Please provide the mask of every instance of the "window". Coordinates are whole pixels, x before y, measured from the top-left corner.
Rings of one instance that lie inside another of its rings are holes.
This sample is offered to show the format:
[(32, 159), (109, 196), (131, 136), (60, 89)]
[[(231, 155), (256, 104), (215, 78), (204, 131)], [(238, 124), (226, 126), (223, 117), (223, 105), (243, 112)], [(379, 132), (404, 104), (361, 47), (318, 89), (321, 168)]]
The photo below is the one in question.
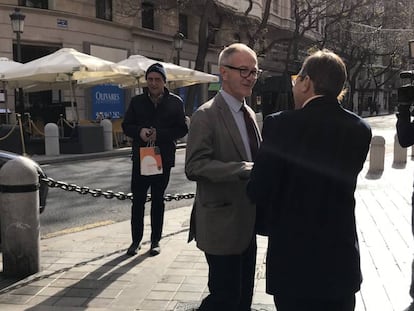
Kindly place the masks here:
[(279, 0), (273, 0), (273, 11), (275, 14), (279, 14)]
[(142, 2), (142, 27), (145, 28), (154, 30), (154, 6), (152, 3), (148, 2)]
[(18, 5), (20, 6), (36, 8), (44, 9), (48, 9), (48, 0), (19, 0)]
[(296, 6), (296, 2), (295, 0), (291, 0), (290, 3), (291, 7), (290, 8), (290, 15), (291, 19), (295, 20), (296, 14), (296, 10), (297, 10)]
[(96, 0), (96, 16), (97, 18), (107, 20), (112, 21), (112, 0)]
[(183, 34), (185, 38), (188, 38), (188, 19), (187, 15), (181, 14), (179, 14), (179, 31)]

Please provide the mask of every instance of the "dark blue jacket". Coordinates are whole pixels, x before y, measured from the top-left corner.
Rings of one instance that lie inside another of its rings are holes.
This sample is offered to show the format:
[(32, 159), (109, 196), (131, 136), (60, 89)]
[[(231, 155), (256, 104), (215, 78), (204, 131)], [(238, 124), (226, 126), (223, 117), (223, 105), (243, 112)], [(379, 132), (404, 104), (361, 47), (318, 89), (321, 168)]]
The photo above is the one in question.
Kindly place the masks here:
[(360, 268), (360, 259), (354, 211), (355, 205), (354, 192), (356, 188), (357, 177), (363, 166), (368, 152), (372, 133), (369, 125), (358, 116), (342, 108), (335, 98), (321, 97), (311, 100), (302, 110), (286, 111), (267, 116), (263, 128), (263, 142), (257, 155), (248, 186), (248, 196), (261, 207), (270, 204), (269, 243), (267, 258), (267, 293), (292, 297), (334, 299), (341, 297), (348, 297), (359, 290), (362, 278)]
[(163, 167), (173, 167), (175, 163), (176, 140), (186, 135), (188, 130), (185, 120), (184, 108), (182, 99), (178, 96), (170, 92), (165, 87), (164, 95), (162, 101), (158, 104), (156, 109), (149, 97), (147, 91), (142, 94), (133, 97), (127, 110), (122, 125), (123, 130), (125, 134), (133, 139), (132, 152), (132, 159), (139, 162), (139, 148), (148, 145), (141, 139), (139, 134), (142, 128), (146, 128), (155, 127), (157, 134), (157, 138), (154, 144), (160, 148), (163, 165)]

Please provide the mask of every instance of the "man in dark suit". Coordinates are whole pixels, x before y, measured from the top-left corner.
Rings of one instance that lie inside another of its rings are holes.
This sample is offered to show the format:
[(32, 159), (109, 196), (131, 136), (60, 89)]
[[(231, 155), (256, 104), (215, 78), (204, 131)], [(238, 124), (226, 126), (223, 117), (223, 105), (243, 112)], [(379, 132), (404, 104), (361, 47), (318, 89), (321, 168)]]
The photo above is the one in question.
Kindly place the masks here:
[(265, 120), (262, 133), (263, 141), (255, 162), (248, 185), (248, 195), (258, 206), (270, 203), (269, 241), (267, 259), (267, 293), (272, 294), (278, 311), (350, 311), (355, 309), (355, 293), (359, 290), (362, 279), (360, 268), (360, 259), (354, 211), (355, 205), (354, 193), (356, 188), (357, 176), (362, 168), (368, 152), (371, 138), (371, 130), (368, 124), (355, 114), (344, 109), (339, 102), (343, 94), (343, 87), (347, 77), (345, 65), (339, 56), (327, 50), (323, 50), (315, 53), (307, 58), (293, 84), (295, 110), (276, 113), (268, 116)]
[(220, 53), (219, 64), (222, 81), (222, 89), (214, 98), (201, 106), (192, 116), (187, 142), (185, 171), (188, 178), (197, 182), (197, 189), (191, 218), (190, 239), (195, 238), (198, 248), (204, 251), (209, 268), (209, 276), (208, 285), (210, 293), (203, 301), (198, 311), (251, 311), (255, 271), (256, 253), (255, 219), (257, 207), (249, 201), (245, 190), (255, 155), (261, 138), (252, 109), (245, 104), (245, 97), (250, 96), (259, 73), (256, 53), (244, 44), (236, 43), (227, 47)]

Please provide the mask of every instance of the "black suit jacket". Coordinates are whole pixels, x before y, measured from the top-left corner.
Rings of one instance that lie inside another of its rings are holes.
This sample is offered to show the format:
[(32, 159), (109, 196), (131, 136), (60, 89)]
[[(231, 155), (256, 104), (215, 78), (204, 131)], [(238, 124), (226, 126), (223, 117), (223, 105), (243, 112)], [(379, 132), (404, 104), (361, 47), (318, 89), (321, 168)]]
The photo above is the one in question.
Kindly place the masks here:
[(269, 244), (267, 262), (267, 293), (307, 298), (335, 298), (352, 294), (359, 290), (361, 281), (360, 260), (354, 212), (355, 204), (354, 194), (358, 174), (362, 168), (368, 152), (371, 138), (371, 130), (368, 124), (356, 115), (342, 108), (335, 98), (320, 97), (314, 99), (300, 110), (286, 111), (270, 115), (265, 120), (263, 130), (263, 141), (255, 162), (248, 186), (248, 196), (261, 207), (270, 202)]

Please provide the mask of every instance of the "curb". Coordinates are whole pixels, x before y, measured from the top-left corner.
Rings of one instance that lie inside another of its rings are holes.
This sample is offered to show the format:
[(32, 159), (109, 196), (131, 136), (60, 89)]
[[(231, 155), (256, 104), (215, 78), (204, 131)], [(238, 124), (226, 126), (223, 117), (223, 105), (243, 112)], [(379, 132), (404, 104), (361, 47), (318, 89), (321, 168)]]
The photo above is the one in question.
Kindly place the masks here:
[[(59, 163), (73, 161), (85, 160), (103, 158), (107, 157), (120, 156), (130, 155), (132, 151), (132, 147), (125, 147), (123, 148), (115, 149), (108, 151), (100, 152), (96, 153), (74, 154), (61, 154), (56, 156), (36, 155), (31, 156), (31, 159), (35, 161), (40, 165), (47, 164)], [(177, 150), (186, 148), (186, 143), (178, 143), (176, 147)]]

